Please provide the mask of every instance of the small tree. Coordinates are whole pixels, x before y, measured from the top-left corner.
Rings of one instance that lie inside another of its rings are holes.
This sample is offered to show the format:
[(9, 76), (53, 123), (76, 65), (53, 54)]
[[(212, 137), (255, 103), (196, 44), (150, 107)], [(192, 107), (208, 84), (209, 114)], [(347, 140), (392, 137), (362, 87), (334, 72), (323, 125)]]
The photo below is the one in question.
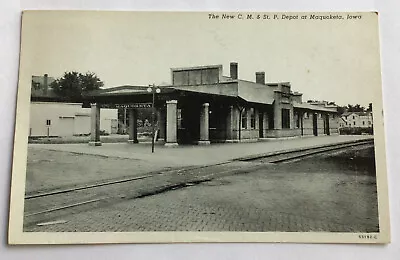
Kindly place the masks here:
[(348, 104), (348, 106), (346, 107), (348, 107), (347, 111), (350, 112), (365, 112), (365, 108), (359, 104), (353, 105), (355, 106)]
[(50, 85), (53, 89), (55, 94), (64, 97), (73, 99), (77, 99), (81, 98), (83, 94), (89, 91), (100, 89), (104, 84), (94, 73), (88, 72), (86, 74), (82, 74), (74, 71), (70, 72), (65, 72), (63, 76), (55, 81)]
[(90, 91), (99, 89), (104, 86), (104, 83), (97, 77), (95, 73), (89, 72), (85, 73), (87, 74), (80, 74), (80, 76), (82, 87), (82, 92), (88, 92)]
[(337, 109), (338, 113), (341, 114), (345, 113), (347, 111), (347, 107), (345, 106), (338, 106)]

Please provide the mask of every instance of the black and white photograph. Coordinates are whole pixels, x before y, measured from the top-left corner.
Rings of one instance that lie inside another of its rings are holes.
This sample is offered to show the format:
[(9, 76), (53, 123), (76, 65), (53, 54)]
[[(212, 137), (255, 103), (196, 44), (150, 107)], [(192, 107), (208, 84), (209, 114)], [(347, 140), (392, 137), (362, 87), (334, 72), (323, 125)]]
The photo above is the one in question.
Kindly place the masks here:
[(12, 174), (9, 242), (13, 244), (143, 243), (194, 242), (299, 242), (322, 243), (386, 243), (390, 241), (378, 23), (378, 15), (374, 12), (351, 13), (172, 12), (31, 11), (27, 11), (22, 14), (21, 50)]

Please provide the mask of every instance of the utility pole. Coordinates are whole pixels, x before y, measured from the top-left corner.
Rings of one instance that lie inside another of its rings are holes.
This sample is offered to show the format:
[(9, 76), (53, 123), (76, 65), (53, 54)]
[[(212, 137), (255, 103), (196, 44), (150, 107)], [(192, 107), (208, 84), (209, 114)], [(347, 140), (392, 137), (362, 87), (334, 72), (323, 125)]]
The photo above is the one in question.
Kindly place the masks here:
[(152, 93), (152, 119), (151, 117), (152, 123), (152, 153), (154, 153), (155, 137), (155, 94), (161, 92), (160, 88), (156, 87), (155, 84), (151, 84), (153, 85), (149, 85), (148, 89), (146, 90), (150, 93)]

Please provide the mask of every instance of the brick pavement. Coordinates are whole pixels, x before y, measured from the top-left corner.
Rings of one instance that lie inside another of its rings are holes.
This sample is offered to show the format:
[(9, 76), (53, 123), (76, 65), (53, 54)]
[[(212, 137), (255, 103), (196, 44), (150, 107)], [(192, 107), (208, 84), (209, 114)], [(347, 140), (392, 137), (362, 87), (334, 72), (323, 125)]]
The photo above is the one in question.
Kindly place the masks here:
[(68, 188), (93, 183), (102, 182), (110, 180), (135, 176), (143, 175), (152, 171), (168, 170), (172, 167), (161, 165), (157, 165), (151, 162), (134, 159), (129, 159), (110, 157), (102, 157), (95, 155), (85, 155), (67, 152), (57, 151), (51, 151), (43, 149), (28, 148), (28, 154), (27, 169), (25, 190), (27, 194), (63, 188)]
[(118, 231), (280, 231), (297, 232), (301, 231), (360, 232), (370, 232), (377, 231), (377, 209), (375, 177), (360, 171), (356, 174), (350, 169), (346, 172), (341, 169), (333, 170), (330, 165), (331, 161), (327, 161), (327, 165), (310, 163), (309, 159), (290, 164), (266, 165), (265, 169), (259, 170), (250, 174), (242, 174), (217, 178), (212, 181), (139, 199), (129, 200), (103, 208), (99, 208), (67, 216), (59, 217), (67, 223), (40, 227), (33, 225), (25, 227), (25, 231), (78, 231), (83, 232)]

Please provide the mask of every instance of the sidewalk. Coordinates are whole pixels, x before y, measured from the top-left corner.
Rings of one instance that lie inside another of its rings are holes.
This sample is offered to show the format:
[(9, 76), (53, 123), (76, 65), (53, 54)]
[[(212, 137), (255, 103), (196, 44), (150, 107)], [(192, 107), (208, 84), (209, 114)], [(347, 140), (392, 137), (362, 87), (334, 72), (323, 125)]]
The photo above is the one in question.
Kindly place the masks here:
[(130, 144), (126, 143), (106, 143), (99, 147), (93, 147), (86, 144), (30, 144), (29, 148), (68, 152), (81, 154), (96, 155), (113, 158), (120, 158), (142, 160), (157, 164), (162, 163), (164, 167), (174, 167), (196, 165), (204, 165), (224, 162), (241, 157), (245, 157), (265, 153), (324, 145), (334, 144), (351, 141), (372, 139), (372, 136), (324, 136), (322, 137), (313, 137), (284, 140), (274, 140), (262, 142), (250, 143), (220, 144), (212, 144), (208, 146), (186, 145), (171, 148), (160, 145), (155, 145), (155, 153), (151, 154), (151, 145), (148, 143)]

